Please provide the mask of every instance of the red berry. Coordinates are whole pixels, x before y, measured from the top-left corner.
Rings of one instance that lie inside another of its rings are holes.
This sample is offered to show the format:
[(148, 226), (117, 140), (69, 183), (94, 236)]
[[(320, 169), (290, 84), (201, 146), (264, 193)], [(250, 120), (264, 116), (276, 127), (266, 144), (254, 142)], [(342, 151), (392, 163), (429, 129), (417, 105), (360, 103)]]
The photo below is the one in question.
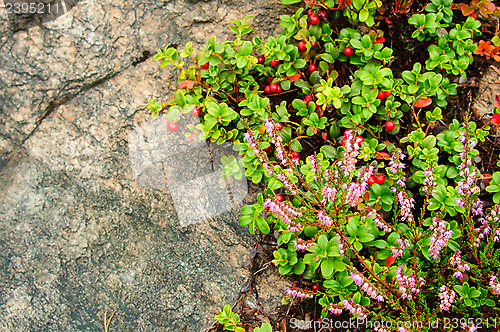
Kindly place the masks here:
[(299, 165), (300, 163), (300, 159), (298, 157), (295, 157), (291, 158), (291, 161), (293, 165)]
[(500, 124), (500, 115), (499, 113), (495, 113), (492, 117), (493, 118), (489, 121), (492, 123), (496, 125)]
[(385, 91), (385, 98), (386, 98), (392, 95), (392, 90), (388, 90), (390, 91)]
[(371, 176), (368, 180), (368, 184), (370, 185), (374, 185), (372, 184), (376, 183), (376, 178), (373, 176)]
[(277, 85), (277, 89), (276, 93), (281, 93), (282, 91), (282, 87), (279, 85)]
[(320, 288), (319, 285), (315, 283), (315, 284), (312, 285), (312, 290), (315, 291), (319, 291)]
[(277, 194), (276, 197), (276, 198), (279, 202), (283, 202), (284, 199), (282, 195), (281, 194)]
[(301, 52), (305, 52), (307, 50), (306, 46), (306, 42), (304, 41), (300, 41), (297, 46), (298, 46), (298, 50)]
[(387, 121), (385, 124), (385, 129), (389, 132), (394, 130), (396, 126), (394, 122), (392, 121)]
[(321, 19), (326, 20), (326, 19), (328, 15), (326, 11), (324, 10), (319, 10), (318, 15)]
[(275, 127), (277, 131), (281, 131), (283, 129), (283, 125), (279, 122), (277, 123), (276, 123)]
[(317, 46), (317, 42), (315, 40), (314, 42), (310, 42), (311, 44), (311, 48), (313, 48)]
[(356, 135), (356, 142), (358, 145), (359, 147), (363, 141), (364, 143), (364, 139), (363, 137), (358, 135), (357, 137)]
[(307, 15), (310, 16), (314, 14), (314, 10), (312, 8), (307, 10)]
[(385, 96), (385, 91), (379, 91), (377, 95), (377, 99), (384, 99), (386, 95)]
[(319, 23), (320, 21), (320, 19), (318, 15), (314, 14), (310, 16), (309, 17), (309, 22), (311, 25), (315, 25)]
[(292, 158), (299, 158), (300, 156), (300, 154), (299, 153), (295, 151), (291, 151)]
[(263, 149), (263, 151), (268, 152), (271, 150), (271, 145), (269, 145), (269, 146)]
[(265, 60), (265, 57), (264, 56), (260, 56), (256, 59), (258, 60), (258, 64), (264, 64)]
[(191, 112), (192, 115), (195, 116), (199, 116), (201, 113), (201, 109), (198, 107), (194, 107)]
[(313, 96), (311, 95), (306, 95), (303, 100), (306, 104), (307, 104), (312, 101), (313, 101)]
[(200, 68), (205, 70), (209, 68), (209, 63), (208, 62), (206, 63), (201, 65)]
[(394, 263), (395, 261), (395, 260), (394, 256), (390, 255), (392, 256), (387, 257), (385, 261), (386, 267), (388, 267)]
[(382, 174), (378, 174), (375, 179), (375, 182), (379, 184), (383, 184), (385, 180), (385, 176)]
[(347, 139), (348, 138), (343, 138), (341, 142), (341, 145), (344, 146), (345, 146)]
[(173, 132), (177, 131), (178, 127), (178, 124), (174, 121), (172, 121), (168, 123), (168, 130), (172, 131)]
[(278, 85), (279, 84), (274, 83), (270, 84), (270, 89), (271, 93), (276, 93), (278, 90)]
[(270, 65), (274, 67), (278, 65), (279, 64), (279, 60), (278, 59), (274, 59), (270, 61)]
[(308, 67), (309, 74), (310, 72), (311, 74), (316, 71), (318, 70), (316, 69), (318, 69), (316, 65), (312, 63), (312, 65), (311, 63)]
[(346, 46), (343, 51), (344, 54), (348, 57), (352, 56), (354, 54), (354, 50), (351, 47), (347, 46)]
[(270, 86), (268, 84), (264, 89), (265, 94), (271, 94)]

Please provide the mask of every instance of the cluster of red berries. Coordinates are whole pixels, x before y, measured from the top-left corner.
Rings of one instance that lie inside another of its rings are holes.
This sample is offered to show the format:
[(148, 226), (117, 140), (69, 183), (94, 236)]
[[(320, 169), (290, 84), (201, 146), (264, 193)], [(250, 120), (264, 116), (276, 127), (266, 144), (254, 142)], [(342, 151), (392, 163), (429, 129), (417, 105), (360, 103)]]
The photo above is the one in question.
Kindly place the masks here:
[(319, 23), (321, 19), (325, 20), (326, 19), (328, 15), (326, 11), (324, 10), (318, 10), (316, 15), (315, 10), (312, 9), (312, 8), (307, 11), (307, 14), (309, 18), (309, 23), (312, 25), (320, 24)]
[[(297, 46), (299, 51), (301, 52), (305, 52), (307, 49), (306, 45), (306, 41), (302, 40), (300, 41), (299, 41)], [(311, 48), (313, 48), (317, 46), (317, 42), (315, 40), (314, 42), (310, 42), (311, 46)]]
[(309, 102), (314, 101), (313, 96), (314, 95), (306, 95), (303, 100), (304, 103), (306, 103), (306, 106)]
[(267, 85), (264, 89), (265, 94), (279, 93), (282, 92), (282, 87), (279, 85), (275, 83), (270, 83), (272, 84)]
[(379, 91), (377, 97), (377, 99), (384, 99), (392, 95), (392, 90), (388, 91)]
[[(178, 129), (178, 123), (175, 121), (170, 121), (167, 126), (168, 130), (172, 132), (176, 132)], [(196, 106), (192, 109), (191, 114), (194, 116), (199, 117), (201, 113), (201, 108)]]
[(368, 180), (368, 184), (371, 185), (376, 184), (374, 183), (383, 184), (385, 180), (385, 176), (382, 174), (377, 174), (375, 177), (375, 175), (370, 177)]

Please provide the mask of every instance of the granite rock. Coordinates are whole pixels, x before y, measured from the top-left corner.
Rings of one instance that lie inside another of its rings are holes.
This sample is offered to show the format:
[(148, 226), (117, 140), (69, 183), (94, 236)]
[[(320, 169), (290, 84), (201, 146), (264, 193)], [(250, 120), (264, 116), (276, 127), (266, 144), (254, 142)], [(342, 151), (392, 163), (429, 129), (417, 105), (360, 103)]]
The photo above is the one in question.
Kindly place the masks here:
[(488, 123), (491, 119), (493, 115), (496, 96), (500, 94), (500, 83), (499, 85), (500, 76), (495, 70), (488, 66), (485, 73), (481, 77), (479, 84), (479, 88), (477, 92), (476, 97), (471, 107), (476, 117), (478, 117), (480, 121), (484, 123)]
[[(249, 14), (255, 15), (254, 23), (258, 36), (267, 37), (279, 30), (277, 17), (285, 10), (277, 0), (244, 2), (233, 0), (191, 1), (187, 0), (155, 1), (81, 0), (64, 15), (42, 25), (24, 29), (11, 27), (3, 12), (0, 17), (0, 237), (0, 331), (102, 331), (104, 312), (117, 311), (110, 325), (112, 331), (198, 331), (211, 325), (214, 313), (225, 304), (235, 302), (243, 285), (249, 280), (249, 270), (242, 268), (254, 239), (238, 223), (241, 205), (252, 201), (241, 185), (218, 182), (219, 194), (229, 196), (222, 207), (204, 207), (208, 213), (194, 222), (192, 218), (178, 215), (189, 206), (178, 209), (182, 199), (192, 194), (191, 200), (204, 200), (212, 187), (186, 186), (187, 181), (220, 171), (216, 156), (229, 153), (204, 144), (194, 159), (175, 159), (180, 163), (195, 163), (197, 174), (178, 173), (169, 181), (168, 172), (180, 171), (167, 167), (173, 165), (151, 138), (149, 128), (161, 124), (162, 119), (152, 120), (144, 108), (149, 98), (164, 99), (174, 89), (175, 72), (160, 69), (150, 56), (167, 43), (181, 44), (194, 39), (196, 45), (203, 44), (212, 34), (221, 40), (229, 37), (228, 23)], [(141, 176), (144, 170), (153, 170), (146, 176)], [(188, 191), (184, 196), (176, 186)]]

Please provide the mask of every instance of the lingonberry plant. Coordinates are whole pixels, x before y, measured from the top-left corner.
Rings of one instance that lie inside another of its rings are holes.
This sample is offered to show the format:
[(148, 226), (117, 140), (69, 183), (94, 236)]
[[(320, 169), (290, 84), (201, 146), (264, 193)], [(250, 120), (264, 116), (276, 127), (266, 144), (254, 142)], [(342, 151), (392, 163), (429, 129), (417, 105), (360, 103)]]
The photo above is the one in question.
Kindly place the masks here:
[[(473, 17), (457, 17), (458, 7), (449, 0), (431, 0), (425, 6), (409, 1), (307, 0), (306, 7), (281, 17), (282, 33), (265, 41), (258, 37), (248, 40), (250, 16), (234, 23), (235, 40), (218, 43), (213, 36), (199, 52), (189, 43), (181, 50), (167, 46), (156, 55), (162, 67), (172, 64), (181, 70), (178, 89), (173, 99), (163, 104), (151, 99), (148, 107), (154, 114), (167, 111), (170, 130), (177, 130), (185, 117), (200, 116), (200, 124), (188, 126), (186, 137), (197, 136), (220, 144), (230, 139), (243, 158), (223, 157), (224, 176), (246, 177), (255, 183), (264, 182), (267, 189), (257, 195), (256, 203), (243, 207), (240, 222), (253, 234), (258, 230), (267, 235), (273, 230), (279, 235), (273, 261), (281, 275), (295, 276), (296, 280), (286, 291), (287, 301), (316, 299), (323, 308), (322, 316), (345, 314), (392, 323), (394, 327), (379, 327), (378, 331), (395, 330), (399, 321), (423, 322), (419, 330), (431, 330), (430, 322), (439, 322), (440, 329), (457, 327), (471, 330), (497, 324), (500, 277), (500, 195), (485, 195), (482, 170), (476, 162), (482, 158), (479, 149), (489, 137), (490, 126), (479, 127), (464, 109), (458, 119), (449, 119), (452, 110), (457, 108), (458, 83), (465, 78), (473, 62), (482, 23)], [(226, 328), (241, 329), (239, 318), (225, 309), (217, 318)], [(486, 191), (500, 193), (500, 173), (494, 173)], [(398, 49), (389, 46), (411, 40), (416, 58), (411, 62), (408, 48)], [(390, 28), (395, 20), (404, 27), (397, 33)], [(498, 131), (499, 118), (496, 114), (491, 122)], [(281, 0), (286, 5), (300, 0)], [(412, 329), (398, 326), (398, 332)], [(452, 318), (458, 325), (449, 325)]]

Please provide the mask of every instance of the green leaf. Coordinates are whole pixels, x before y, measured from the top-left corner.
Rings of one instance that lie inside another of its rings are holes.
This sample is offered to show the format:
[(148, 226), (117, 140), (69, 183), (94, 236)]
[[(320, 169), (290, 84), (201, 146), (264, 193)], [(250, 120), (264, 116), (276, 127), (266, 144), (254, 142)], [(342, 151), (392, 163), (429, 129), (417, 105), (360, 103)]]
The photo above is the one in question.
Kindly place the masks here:
[(359, 235), (359, 241), (363, 243), (369, 242), (373, 240), (376, 237), (373, 234), (369, 233), (361, 233), (363, 234)]
[(290, 5), (292, 4), (299, 3), (302, 1), (300, 0), (281, 0), (281, 3), (284, 5)]
[(331, 277), (334, 271), (334, 261), (330, 259), (323, 259), (321, 263), (321, 271), (324, 278), (328, 278)]
[(326, 250), (328, 242), (327, 236), (323, 234), (318, 238), (317, 242), (318, 246), (323, 250)]
[(300, 152), (302, 151), (302, 147), (301, 143), (297, 140), (295, 140), (291, 142), (290, 146), (293, 151)]
[(256, 220), (257, 227), (258, 227), (260, 231), (264, 234), (269, 234), (270, 230), (270, 229), (269, 225), (265, 219), (259, 216)]
[(335, 270), (341, 272), (339, 271), (343, 271), (347, 268), (346, 267), (345, 263), (341, 260), (338, 259), (333, 262), (333, 263)]
[(333, 159), (337, 158), (338, 154), (336, 149), (334, 147), (327, 145), (323, 145), (320, 149), (321, 152), (328, 158)]

